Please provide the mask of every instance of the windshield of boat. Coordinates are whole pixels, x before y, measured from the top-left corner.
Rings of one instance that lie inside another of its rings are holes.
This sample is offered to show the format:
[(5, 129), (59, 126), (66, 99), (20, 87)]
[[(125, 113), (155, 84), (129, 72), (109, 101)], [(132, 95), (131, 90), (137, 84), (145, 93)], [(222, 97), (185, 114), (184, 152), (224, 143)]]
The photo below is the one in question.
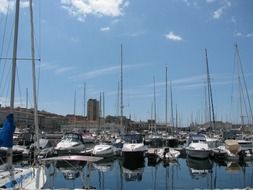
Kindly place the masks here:
[(131, 134), (129, 135), (125, 135), (124, 138), (125, 142), (132, 143), (142, 143), (143, 142), (143, 138), (141, 134)]
[(66, 134), (63, 136), (63, 140), (67, 140), (76, 141), (74, 142), (80, 141), (80, 136), (78, 134), (74, 134), (70, 133), (68, 134)]

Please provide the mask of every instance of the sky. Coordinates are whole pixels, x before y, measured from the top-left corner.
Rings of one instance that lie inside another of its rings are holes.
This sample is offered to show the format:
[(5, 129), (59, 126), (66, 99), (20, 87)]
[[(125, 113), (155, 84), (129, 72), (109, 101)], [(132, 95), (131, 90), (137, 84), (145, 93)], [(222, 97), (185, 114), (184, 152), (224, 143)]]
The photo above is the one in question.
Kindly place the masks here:
[[(74, 113), (74, 101), (76, 101), (76, 114), (84, 115), (84, 84), (86, 84), (86, 101), (90, 98), (100, 99), (100, 93), (104, 93), (105, 115), (118, 115), (118, 88), (120, 80), (121, 43), (123, 48), (123, 97), (124, 115), (136, 121), (149, 119), (154, 117), (154, 87), (155, 85), (156, 109), (156, 118), (158, 122), (165, 122), (165, 79), (165, 72), (167, 67), (168, 84), (172, 84), (172, 101), (175, 120), (176, 110), (178, 120), (181, 125), (186, 125), (193, 121), (202, 122), (208, 120), (205, 116), (207, 112), (206, 106), (206, 65), (205, 48), (207, 52), (211, 80), (214, 108), (216, 120), (238, 122), (240, 117), (239, 100), (239, 88), (234, 79), (237, 73), (235, 63), (235, 43), (238, 45), (246, 83), (247, 83), (250, 101), (253, 102), (253, 23), (252, 0), (88, 0), (33, 0), (35, 35), (36, 72), (38, 92), (38, 109), (64, 115)], [(15, 4), (14, 0), (0, 0), (0, 58), (0, 99), (2, 106), (9, 106), (11, 61), (2, 58), (12, 58)], [(32, 96), (31, 61), (18, 60), (16, 87), (16, 106), (26, 106), (26, 89), (28, 89), (28, 97), (29, 107), (33, 107)], [(18, 45), (18, 58), (31, 58), (29, 11), (29, 4), (27, 0), (21, 0)], [(170, 86), (168, 85), (168, 120), (171, 120)]]

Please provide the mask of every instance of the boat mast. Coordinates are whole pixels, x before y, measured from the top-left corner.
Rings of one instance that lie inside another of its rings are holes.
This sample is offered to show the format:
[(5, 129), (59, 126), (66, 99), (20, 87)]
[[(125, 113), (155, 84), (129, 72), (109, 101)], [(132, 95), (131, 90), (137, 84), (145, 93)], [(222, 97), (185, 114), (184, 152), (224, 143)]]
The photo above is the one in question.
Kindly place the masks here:
[[(248, 111), (252, 121), (250, 122), (253, 123), (253, 114), (252, 110), (251, 103), (249, 96), (248, 90), (245, 78), (240, 57), (238, 45), (236, 44), (235, 46), (237, 58), (238, 70), (238, 77), (239, 77), (241, 72), (242, 76), (243, 82), (243, 87), (242, 84), (241, 80), (239, 81), (241, 86), (241, 93), (242, 93), (245, 106), (245, 110), (248, 114)], [(248, 110), (247, 108), (245, 100), (244, 99), (244, 95), (245, 97), (243, 89), (244, 88), (246, 95), (247, 100), (246, 101), (248, 101)], [(248, 119), (248, 115), (247, 113), (247, 117)]]
[(170, 94), (171, 102), (170, 100), (171, 106), (171, 116), (172, 130), (172, 135), (174, 135), (174, 115), (173, 111), (174, 113), (173, 108), (173, 102), (172, 87), (172, 83), (170, 80)]
[(166, 74), (165, 79), (166, 77), (165, 84), (166, 84), (165, 87), (165, 122), (167, 132), (168, 130), (167, 127), (168, 129), (167, 120), (167, 114), (168, 110), (167, 105), (168, 105), (167, 94), (168, 93), (167, 88), (167, 64), (166, 66)]
[(215, 127), (215, 122), (214, 109), (213, 102), (212, 91), (210, 77), (208, 62), (207, 51), (207, 49), (205, 49), (206, 61), (207, 76), (208, 90), (208, 95), (209, 111), (210, 120), (212, 123), (212, 129), (216, 128)]
[(155, 81), (155, 77), (153, 77), (154, 87), (154, 130), (156, 133), (156, 94)]
[(83, 104), (84, 108), (84, 119), (86, 115), (86, 110), (85, 112), (86, 108), (86, 83), (84, 83), (83, 89), (84, 87), (83, 91), (84, 90), (83, 94), (84, 92), (84, 106)]
[(121, 43), (121, 68), (120, 66), (121, 72), (120, 71), (121, 77), (121, 78), (120, 82), (121, 80), (120, 91), (120, 96), (121, 94), (120, 99), (120, 114), (121, 112), (120, 119), (120, 124), (121, 130), (122, 128), (124, 132), (123, 125), (123, 107), (124, 109), (123, 104), (123, 47)]
[(74, 95), (74, 126), (76, 129), (76, 90), (75, 88)]
[(101, 93), (100, 91), (99, 105), (99, 119), (98, 117), (99, 125), (99, 132), (103, 131), (101, 129), (101, 104), (102, 106), (101, 101)]
[[(31, 44), (32, 62), (32, 76), (33, 88), (33, 92), (34, 110), (34, 116), (35, 128), (35, 132), (36, 136), (35, 137), (36, 147), (36, 151), (39, 151), (39, 127), (38, 123), (37, 102), (36, 82), (36, 73), (35, 68), (36, 70), (35, 57), (35, 49), (34, 30), (33, 17), (32, 0), (29, 1), (30, 5), (30, 15), (31, 33)], [(35, 154), (36, 156), (38, 152), (35, 152)]]
[[(12, 66), (12, 74), (11, 87), (11, 91), (10, 108), (10, 113), (14, 114), (14, 105), (15, 91), (15, 87), (16, 69), (17, 52), (18, 34), (19, 16), (19, 14), (20, 0), (16, 0), (16, 4), (15, 19), (15, 23), (13, 47), (13, 51)], [(12, 148), (8, 148), (7, 151), (7, 167), (10, 171), (10, 175), (12, 176), (14, 175), (12, 170), (13, 156), (12, 158), (13, 154)]]
[(102, 94), (103, 100), (102, 98), (103, 104), (103, 112), (102, 110), (103, 118), (103, 129), (105, 126), (104, 127), (105, 123), (105, 100), (104, 91)]

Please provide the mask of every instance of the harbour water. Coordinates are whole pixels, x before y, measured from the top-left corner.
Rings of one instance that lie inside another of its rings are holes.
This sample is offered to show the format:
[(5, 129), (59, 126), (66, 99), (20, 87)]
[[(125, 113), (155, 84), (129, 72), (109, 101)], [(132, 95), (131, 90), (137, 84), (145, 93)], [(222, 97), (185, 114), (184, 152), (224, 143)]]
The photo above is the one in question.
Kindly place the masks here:
[(177, 162), (167, 163), (160, 162), (156, 164), (152, 164), (146, 159), (140, 163), (133, 162), (129, 163), (124, 163), (122, 159), (118, 159), (108, 160), (96, 163), (79, 163), (61, 164), (54, 162), (47, 165), (47, 179), (44, 188), (47, 189), (59, 189), (63, 188), (68, 189), (88, 188), (92, 189), (92, 187), (101, 190), (126, 190), (141, 189), (145, 190), (174, 189), (241, 189), (253, 187), (253, 162), (241, 163), (243, 164), (229, 162), (219, 163), (209, 159), (199, 160), (188, 158), (179, 158)]

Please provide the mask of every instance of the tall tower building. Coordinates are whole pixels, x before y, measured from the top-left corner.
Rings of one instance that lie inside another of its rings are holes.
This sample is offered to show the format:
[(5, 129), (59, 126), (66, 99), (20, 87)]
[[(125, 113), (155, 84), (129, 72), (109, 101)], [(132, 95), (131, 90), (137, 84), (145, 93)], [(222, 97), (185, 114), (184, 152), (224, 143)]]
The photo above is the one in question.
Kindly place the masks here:
[(87, 105), (87, 116), (88, 120), (93, 121), (97, 121), (99, 118), (99, 101), (98, 101), (95, 99), (89, 99)]

